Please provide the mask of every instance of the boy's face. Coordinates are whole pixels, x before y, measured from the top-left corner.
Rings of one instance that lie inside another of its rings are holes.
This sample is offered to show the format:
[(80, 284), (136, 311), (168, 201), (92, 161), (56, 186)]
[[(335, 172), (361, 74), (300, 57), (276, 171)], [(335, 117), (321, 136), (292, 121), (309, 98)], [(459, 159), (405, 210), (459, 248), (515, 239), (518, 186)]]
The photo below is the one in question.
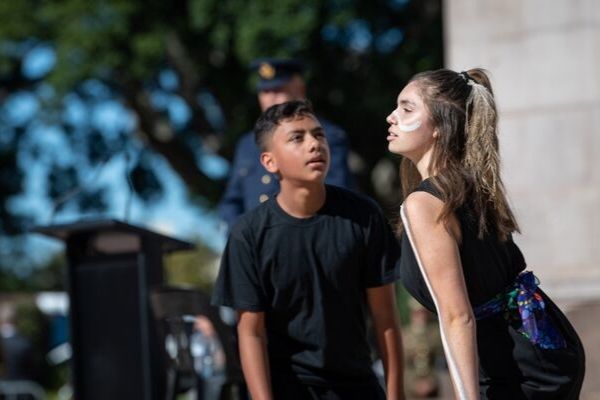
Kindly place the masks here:
[(317, 119), (313, 115), (308, 115), (282, 120), (268, 139), (266, 145), (267, 149), (261, 154), (261, 163), (270, 173), (277, 173), (282, 181), (311, 182), (324, 182), (329, 166), (329, 149), (323, 129)]

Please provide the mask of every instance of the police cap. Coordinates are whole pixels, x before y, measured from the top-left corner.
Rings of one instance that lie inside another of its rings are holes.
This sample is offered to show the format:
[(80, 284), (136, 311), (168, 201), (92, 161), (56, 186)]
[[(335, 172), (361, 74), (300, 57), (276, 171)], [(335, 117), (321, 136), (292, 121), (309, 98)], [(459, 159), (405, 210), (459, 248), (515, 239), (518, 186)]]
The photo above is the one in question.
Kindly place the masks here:
[(253, 61), (250, 65), (251, 70), (256, 71), (258, 75), (257, 86), (257, 91), (268, 90), (274, 89), (280, 87), (289, 81), (295, 74), (301, 74), (305, 71), (306, 67), (302, 61), (294, 59), (264, 58), (260, 58)]

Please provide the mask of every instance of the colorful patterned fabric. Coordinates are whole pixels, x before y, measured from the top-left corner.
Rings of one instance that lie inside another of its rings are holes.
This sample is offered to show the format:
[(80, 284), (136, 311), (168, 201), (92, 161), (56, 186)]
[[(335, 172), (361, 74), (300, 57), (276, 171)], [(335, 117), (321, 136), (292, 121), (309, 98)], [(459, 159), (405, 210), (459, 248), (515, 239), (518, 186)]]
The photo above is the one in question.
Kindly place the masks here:
[(514, 283), (489, 301), (474, 308), (474, 316), (478, 320), (501, 313), (504, 319), (510, 323), (514, 328), (532, 343), (544, 349), (558, 349), (566, 347), (566, 342), (545, 310), (545, 303), (538, 289), (539, 281), (531, 271), (524, 271), (518, 275)]

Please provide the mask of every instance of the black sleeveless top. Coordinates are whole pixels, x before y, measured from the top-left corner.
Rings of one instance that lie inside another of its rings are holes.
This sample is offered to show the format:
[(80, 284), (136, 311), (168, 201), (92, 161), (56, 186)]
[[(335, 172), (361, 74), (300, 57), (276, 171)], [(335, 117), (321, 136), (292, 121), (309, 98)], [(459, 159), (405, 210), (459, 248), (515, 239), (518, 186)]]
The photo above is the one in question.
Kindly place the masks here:
[[(585, 354), (577, 334), (567, 319), (546, 294), (538, 288), (537, 293), (543, 297), (545, 309), (567, 344), (567, 348), (555, 349), (543, 349), (534, 344), (506, 320), (501, 313), (477, 320), (477, 344), (479, 360), (479, 373), (480, 395), (482, 400), (510, 399), (578, 400), (585, 372)], [(524, 259), (519, 249), (510, 237), (501, 242), (492, 231), (479, 240), (477, 224), (469, 205), (463, 205), (454, 212), (459, 220), (463, 242), (458, 246), (469, 299), (473, 307), (483, 304), (507, 288), (526, 267)], [(429, 310), (435, 313), (436, 309), (421, 272), (406, 231), (401, 238), (402, 255), (400, 263), (401, 279), (408, 291)], [(421, 182), (415, 191), (424, 191), (438, 198), (443, 198), (428, 179)]]
[[(457, 217), (461, 227), (462, 241), (459, 245), (460, 257), (469, 298), (473, 308), (489, 300), (502, 291), (513, 282), (518, 274), (526, 268), (526, 263), (520, 250), (510, 236), (506, 241), (501, 241), (492, 233), (487, 233), (482, 239), (478, 239), (478, 226), (469, 207), (465, 205), (455, 211)], [(426, 308), (435, 313), (436, 311), (434, 303), (421, 272), (407, 234), (403, 232), (401, 239), (402, 256), (400, 261), (401, 281), (409, 293)], [(441, 195), (427, 178), (419, 184), (415, 191), (424, 191), (438, 198), (443, 199)]]

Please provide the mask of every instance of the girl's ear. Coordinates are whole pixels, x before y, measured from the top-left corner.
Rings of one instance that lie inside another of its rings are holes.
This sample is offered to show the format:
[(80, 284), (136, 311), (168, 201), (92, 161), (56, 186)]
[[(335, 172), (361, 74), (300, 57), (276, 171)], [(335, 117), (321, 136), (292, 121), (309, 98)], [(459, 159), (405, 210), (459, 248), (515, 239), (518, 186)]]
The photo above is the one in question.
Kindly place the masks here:
[(434, 128), (432, 136), (434, 137), (432, 138), (436, 138), (440, 135), (439, 134), (438, 128)]
[(260, 161), (264, 168), (269, 172), (274, 174), (278, 173), (278, 168), (276, 160), (272, 152), (266, 151), (261, 153), (260, 157)]

